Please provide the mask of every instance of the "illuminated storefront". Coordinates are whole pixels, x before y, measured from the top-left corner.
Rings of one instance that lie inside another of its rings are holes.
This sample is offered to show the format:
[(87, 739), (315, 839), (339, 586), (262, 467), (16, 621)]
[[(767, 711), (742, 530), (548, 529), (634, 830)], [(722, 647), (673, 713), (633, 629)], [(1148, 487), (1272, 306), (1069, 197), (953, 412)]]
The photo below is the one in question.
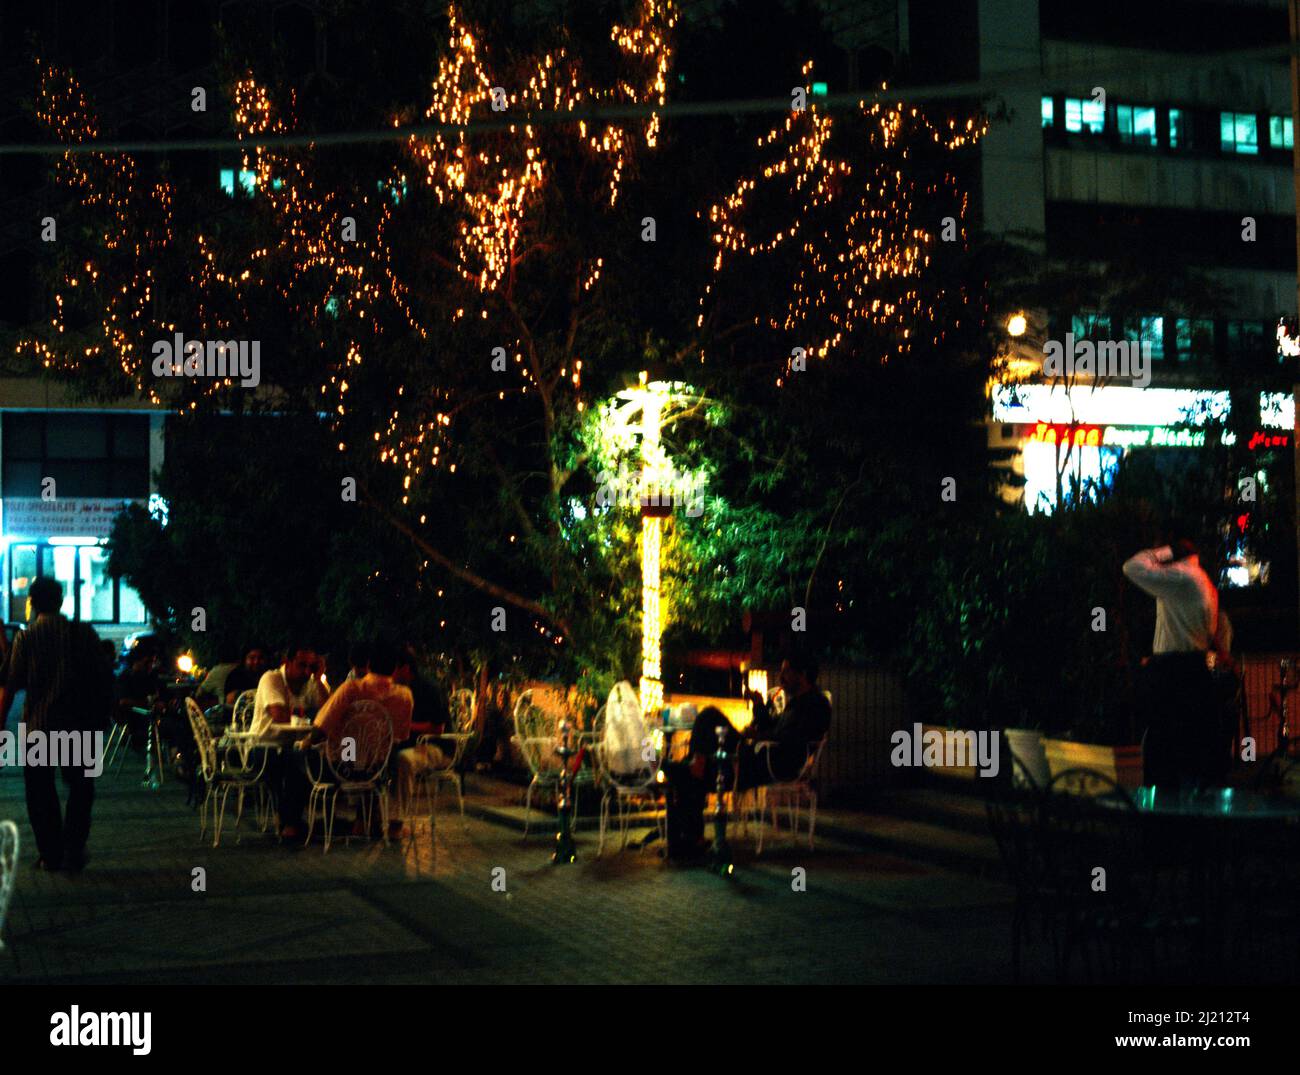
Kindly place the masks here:
[[(1022, 500), (1028, 512), (1054, 511), (1060, 496), (1093, 496), (1109, 484), (1126, 452), (1133, 449), (1185, 449), (1205, 446), (1209, 427), (1225, 423), (1232, 407), (1228, 392), (1189, 389), (1079, 386), (1070, 390), (1058, 385), (995, 385), (992, 391), (991, 448), (1012, 451), (1011, 471), (1023, 480), (1023, 491), (1008, 483), (1004, 496)], [(1259, 393), (1257, 426), (1247, 445), (1252, 450), (1288, 447), (1294, 423), (1294, 400), (1288, 393)], [(1223, 443), (1233, 444), (1233, 434), (1224, 431)]]
[(148, 618), (138, 594), (129, 585), (109, 575), (106, 543), (115, 518), (127, 503), (149, 504), (152, 472), (161, 458), (161, 415), (14, 410), (0, 413), (0, 570), (4, 591), (4, 619), (12, 624), (26, 621), (29, 584), (38, 576), (54, 577), (64, 586), (64, 615), (94, 624), (106, 636), (137, 630)]

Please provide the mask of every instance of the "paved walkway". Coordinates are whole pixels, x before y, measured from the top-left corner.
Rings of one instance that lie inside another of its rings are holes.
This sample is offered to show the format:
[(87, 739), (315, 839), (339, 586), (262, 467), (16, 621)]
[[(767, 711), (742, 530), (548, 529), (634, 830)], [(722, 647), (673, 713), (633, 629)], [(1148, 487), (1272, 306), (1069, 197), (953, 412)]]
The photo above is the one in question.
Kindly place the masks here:
[[(903, 983), (976, 983), (1008, 981), (1009, 889), (999, 883), (820, 838), (815, 852), (780, 845), (755, 862), (748, 848), (741, 851), (733, 880), (665, 865), (651, 850), (595, 854), (595, 834), (580, 832), (578, 864), (553, 868), (545, 816), (528, 841), (507, 825), (442, 810), (433, 838), (425, 827), (395, 847), (366, 843), (292, 849), (258, 833), (225, 836), (219, 849), (199, 841), (197, 816), (174, 783), (155, 794), (139, 787), (136, 773), (101, 778), (88, 869), (79, 876), (37, 873), (18, 772), (0, 770), (0, 816), (19, 819), (25, 845), (0, 964), (0, 979), (37, 982), (518, 983), (668, 982)], [(511, 791), (471, 780), (470, 811), (483, 813)], [(793, 890), (794, 870), (806, 870), (806, 891)], [(494, 870), (504, 869), (505, 892), (493, 890)], [(195, 870), (202, 870), (206, 891), (195, 891)]]

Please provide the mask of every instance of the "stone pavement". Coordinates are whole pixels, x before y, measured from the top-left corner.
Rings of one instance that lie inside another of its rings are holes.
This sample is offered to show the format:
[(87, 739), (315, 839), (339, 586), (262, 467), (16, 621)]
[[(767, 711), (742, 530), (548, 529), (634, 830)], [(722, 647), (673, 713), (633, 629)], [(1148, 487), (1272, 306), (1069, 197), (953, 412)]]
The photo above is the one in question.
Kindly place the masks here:
[[(755, 861), (748, 845), (739, 848), (734, 879), (666, 865), (652, 850), (596, 853), (595, 833), (580, 831), (578, 864), (553, 868), (547, 814), (526, 843), (517, 830), (472, 814), (492, 798), (523, 794), (471, 778), (464, 821), (444, 797), (434, 835), (424, 827), (394, 846), (366, 842), (291, 848), (245, 827), (240, 844), (229, 830), (216, 850), (198, 838), (197, 815), (175, 783), (156, 793), (140, 788), (134, 760), (129, 773), (100, 778), (89, 866), (80, 876), (37, 873), (18, 772), (0, 769), (0, 816), (19, 820), (24, 846), (0, 964), (0, 981), (60, 983), (751, 983), (979, 983), (1008, 981), (1010, 890), (1002, 884), (819, 837), (815, 852), (781, 843)], [(792, 890), (792, 870), (806, 869), (807, 891)], [(206, 892), (192, 891), (196, 867), (206, 871)], [(506, 892), (493, 891), (493, 870), (504, 868)]]

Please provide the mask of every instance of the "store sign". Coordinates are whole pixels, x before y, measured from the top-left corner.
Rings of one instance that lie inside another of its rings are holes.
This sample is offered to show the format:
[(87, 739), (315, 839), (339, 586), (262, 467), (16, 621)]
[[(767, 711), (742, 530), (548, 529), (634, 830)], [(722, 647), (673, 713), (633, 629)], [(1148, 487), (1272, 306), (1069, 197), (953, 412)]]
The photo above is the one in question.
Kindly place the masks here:
[(1205, 445), (1206, 435), (1205, 430), (1174, 429), (1167, 427), (1129, 428), (1107, 426), (1103, 434), (1102, 444), (1123, 447), (1201, 447)]
[(1091, 447), (1204, 447), (1206, 435), (1205, 430), (1176, 429), (1168, 427), (1130, 427), (1039, 423), (1026, 429), (1025, 440), (1030, 442)]
[(1083, 446), (1098, 446), (1101, 442), (1102, 429), (1097, 426), (1088, 426), (1039, 423), (1029, 429), (1027, 440), (1041, 443)]
[(1249, 450), (1257, 450), (1263, 448), (1275, 448), (1288, 447), (1290, 438), (1288, 434), (1273, 434), (1261, 432), (1255, 432), (1249, 440), (1248, 445)]
[(126, 505), (143, 501), (124, 499), (74, 498), (56, 498), (52, 500), (7, 497), (0, 501), (0, 516), (5, 537), (39, 539), (54, 537), (85, 536), (105, 539), (111, 532), (113, 521)]

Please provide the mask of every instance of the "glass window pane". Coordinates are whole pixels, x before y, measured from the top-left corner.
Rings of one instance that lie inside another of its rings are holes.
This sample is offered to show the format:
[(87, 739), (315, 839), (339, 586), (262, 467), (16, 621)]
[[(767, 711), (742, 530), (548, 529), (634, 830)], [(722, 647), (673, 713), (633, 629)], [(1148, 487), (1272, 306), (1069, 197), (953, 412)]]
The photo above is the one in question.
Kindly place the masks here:
[(39, 460), (42, 455), (41, 439), (43, 420), (41, 415), (11, 413), (3, 415), (3, 450), (5, 459)]
[(113, 422), (113, 454), (115, 458), (147, 459), (149, 452), (149, 418), (141, 416), (115, 416)]
[(1235, 149), (1235, 142), (1233, 113), (1221, 113), (1220, 129), (1221, 133), (1221, 148), (1225, 151), (1230, 152)]
[(1293, 120), (1289, 117), (1272, 116), (1269, 120), (1269, 139), (1271, 148), (1286, 149), (1293, 148)]
[(41, 480), (45, 469), (40, 462), (6, 462), (3, 468), (4, 491), (7, 496), (18, 497), (35, 497), (41, 495)]
[(1104, 129), (1104, 122), (1105, 114), (1104, 107), (1098, 102), (1089, 100), (1083, 102), (1082, 115), (1084, 124), (1090, 128), (1093, 133), (1101, 133)]
[(60, 611), (69, 618), (74, 617), (76, 596), (75, 585), (76, 555), (78, 551), (76, 546), (61, 545), (43, 547), (42, 552), (42, 574), (50, 575), (62, 584), (64, 596)]
[(103, 458), (107, 456), (107, 421), (104, 415), (52, 415), (47, 418), (46, 433), (46, 450), (48, 458), (59, 459), (80, 459)]
[(1181, 109), (1169, 109), (1169, 124), (1170, 128), (1169, 143), (1171, 148), (1179, 148), (1185, 146), (1186, 142), (1185, 120)]
[(137, 592), (123, 581), (119, 583), (119, 623), (145, 623), (147, 618), (144, 606)]
[(1041, 102), (1042, 128), (1047, 128), (1053, 126), (1054, 122), (1054, 102), (1052, 97), (1044, 96)]
[(1082, 131), (1082, 104), (1081, 100), (1067, 98), (1064, 103), (1065, 113), (1065, 127), (1067, 132), (1076, 133)]
[(1128, 142), (1132, 140), (1133, 132), (1133, 110), (1131, 106), (1119, 105), (1117, 109), (1117, 128), (1121, 141)]
[(1157, 145), (1156, 112), (1155, 108), (1135, 108), (1133, 114), (1133, 128), (1134, 140), (1139, 144), (1153, 146)]
[(113, 621), (113, 579), (107, 573), (108, 550), (98, 546), (86, 546), (78, 548), (80, 559), (80, 618), (85, 621), (108, 622)]
[(26, 602), (28, 589), (37, 572), (37, 546), (31, 545), (13, 545), (10, 563), (9, 621), (18, 623), (27, 622)]

